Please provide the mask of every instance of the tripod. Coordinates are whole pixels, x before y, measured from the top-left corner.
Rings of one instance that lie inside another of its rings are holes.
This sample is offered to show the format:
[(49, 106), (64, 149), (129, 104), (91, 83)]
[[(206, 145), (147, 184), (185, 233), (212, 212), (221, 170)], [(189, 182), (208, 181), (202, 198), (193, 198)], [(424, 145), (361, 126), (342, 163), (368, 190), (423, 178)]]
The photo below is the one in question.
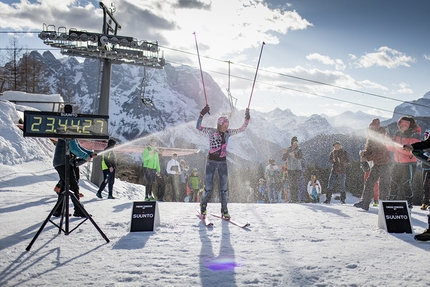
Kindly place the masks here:
[[(107, 243), (110, 241), (88, 213), (83, 206), (76, 197), (74, 193), (69, 189), (70, 185), (69, 171), (70, 167), (69, 163), (70, 159), (70, 139), (65, 139), (66, 144), (66, 151), (65, 158), (66, 156), (65, 173), (65, 185), (64, 189), (59, 196), (59, 198), (56, 204), (47, 217), (30, 243), (26, 248), (26, 251), (29, 251), (47, 223), (50, 222), (54, 225), (59, 229), (59, 235), (63, 231), (65, 235), (68, 235), (76, 229), (86, 221), (89, 220), (99, 232), (104, 239), (105, 239)], [(75, 207), (75, 208), (85, 215), (85, 219), (82, 221), (75, 227), (71, 231), (69, 228), (69, 195)], [(61, 223), (57, 224), (50, 219), (54, 212), (57, 211), (61, 204), (60, 222)], [(62, 227), (64, 220), (64, 230)]]

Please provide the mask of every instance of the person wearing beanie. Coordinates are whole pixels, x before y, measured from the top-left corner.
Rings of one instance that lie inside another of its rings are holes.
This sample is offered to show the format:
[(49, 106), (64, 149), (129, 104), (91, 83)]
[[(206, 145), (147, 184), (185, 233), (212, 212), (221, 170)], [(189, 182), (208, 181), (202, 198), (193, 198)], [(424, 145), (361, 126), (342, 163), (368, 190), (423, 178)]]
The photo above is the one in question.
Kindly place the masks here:
[(377, 202), (380, 200), (387, 200), (390, 193), (390, 168), (392, 160), (389, 152), (385, 144), (385, 138), (386, 136), (385, 129), (380, 126), (379, 119), (374, 119), (369, 126), (369, 131), (364, 150), (360, 151), (360, 157), (367, 161), (372, 161), (373, 165), (370, 170), (365, 175), (364, 186), (361, 198), (361, 201), (354, 204), (355, 207), (361, 208), (367, 211), (369, 209), (369, 205), (371, 201), (372, 195), (375, 191), (375, 188), (379, 188), (379, 197), (373, 200)]
[(329, 161), (332, 166), (329, 178), (326, 197), (325, 204), (330, 204), (334, 186), (337, 180), (339, 180), (340, 188), (340, 202), (345, 205), (346, 193), (346, 188), (345, 184), (346, 180), (346, 166), (349, 162), (349, 156), (347, 152), (343, 150), (340, 142), (337, 141), (333, 143), (333, 149), (329, 156)]
[(206, 165), (204, 190), (201, 197), (200, 204), (200, 208), (202, 219), (205, 219), (207, 213), (206, 208), (212, 191), (215, 173), (217, 170), (219, 178), (219, 186), (221, 190), (221, 214), (224, 219), (230, 219), (227, 206), (228, 202), (228, 179), (227, 156), (227, 148), (229, 137), (244, 132), (247, 127), (250, 120), (250, 112), (248, 107), (245, 111), (245, 118), (241, 128), (233, 129), (229, 129), (229, 120), (225, 117), (220, 117), (217, 122), (217, 128), (204, 127), (201, 125), (205, 114), (209, 113), (210, 109), (208, 104), (201, 111), (195, 127), (208, 136), (209, 142), (209, 151)]
[(291, 140), (291, 146), (287, 149), (282, 150), (283, 155), (282, 160), (286, 161), (287, 165), (288, 176), (289, 186), (289, 202), (294, 203), (299, 202), (300, 181), (302, 173), (302, 161), (303, 155), (302, 151), (299, 147), (298, 139), (295, 135)]
[(417, 124), (413, 117), (409, 116), (402, 116), (397, 122), (398, 129), (395, 133), (391, 141), (387, 142), (386, 145), (389, 151), (393, 152), (394, 164), (391, 173), (391, 186), (390, 199), (403, 200), (408, 200), (409, 209), (413, 207), (413, 196), (412, 183), (416, 168), (417, 160), (409, 151), (403, 148), (404, 145), (410, 145), (419, 142), (419, 134), (421, 133), (421, 129)]
[(374, 118), (376, 119), (373, 119), (371, 123), (369, 125), (369, 130), (371, 130), (375, 131), (379, 130), (381, 126), (380, 127), (380, 122), (379, 118)]
[(115, 180), (116, 161), (116, 157), (113, 149), (116, 145), (116, 141), (112, 139), (109, 139), (107, 146), (102, 154), (102, 161), (101, 159), (102, 170), (104, 178), (96, 194), (97, 198), (102, 198), (102, 192), (105, 188), (108, 184), (108, 199), (114, 199), (113, 192), (113, 187)]

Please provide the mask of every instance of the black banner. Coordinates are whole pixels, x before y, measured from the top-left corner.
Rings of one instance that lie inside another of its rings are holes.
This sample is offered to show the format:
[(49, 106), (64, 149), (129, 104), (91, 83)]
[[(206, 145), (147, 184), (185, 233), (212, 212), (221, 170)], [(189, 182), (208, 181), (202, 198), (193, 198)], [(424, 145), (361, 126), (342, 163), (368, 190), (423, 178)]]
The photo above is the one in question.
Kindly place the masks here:
[(410, 215), (407, 200), (403, 201), (380, 201), (379, 219), (380, 223), (385, 223), (385, 229), (390, 233), (413, 233), (412, 228)]
[(156, 201), (144, 201), (142, 202), (133, 202), (132, 212), (131, 225), (130, 232), (154, 231), (155, 222), (158, 218), (158, 214), (157, 210)]

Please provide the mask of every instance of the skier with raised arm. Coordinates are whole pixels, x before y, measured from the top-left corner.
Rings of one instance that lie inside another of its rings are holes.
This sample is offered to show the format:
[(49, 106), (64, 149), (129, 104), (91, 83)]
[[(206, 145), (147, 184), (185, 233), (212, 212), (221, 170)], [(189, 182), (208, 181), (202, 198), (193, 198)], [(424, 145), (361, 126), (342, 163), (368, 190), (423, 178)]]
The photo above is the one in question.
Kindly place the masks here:
[(212, 191), (215, 172), (218, 171), (221, 193), (221, 214), (223, 218), (230, 219), (227, 206), (228, 200), (228, 172), (226, 156), (227, 156), (227, 146), (229, 137), (244, 131), (249, 123), (250, 117), (249, 108), (246, 109), (244, 122), (241, 128), (235, 129), (228, 129), (229, 125), (229, 121), (227, 117), (220, 117), (217, 122), (217, 128), (202, 127), (202, 121), (205, 114), (209, 113), (210, 109), (208, 104), (201, 111), (197, 121), (196, 128), (207, 135), (209, 139), (209, 143), (210, 147), (206, 165), (205, 180), (205, 184), (200, 203), (202, 219), (206, 217), (206, 208)]

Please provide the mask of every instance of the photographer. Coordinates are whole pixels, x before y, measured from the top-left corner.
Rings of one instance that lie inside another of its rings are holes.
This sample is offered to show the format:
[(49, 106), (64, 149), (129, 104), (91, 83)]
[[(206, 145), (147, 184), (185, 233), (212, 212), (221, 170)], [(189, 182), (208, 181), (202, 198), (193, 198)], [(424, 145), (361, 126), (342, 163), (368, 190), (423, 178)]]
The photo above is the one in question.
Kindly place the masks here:
[[(79, 187), (78, 183), (79, 175), (74, 167), (74, 162), (72, 161), (66, 162), (66, 140), (62, 139), (59, 139), (56, 145), (53, 161), (53, 165), (59, 175), (61, 181), (66, 183), (66, 164), (70, 165), (68, 169), (69, 171), (69, 188), (74, 194), (78, 201), (79, 199)], [(93, 158), (97, 157), (97, 154), (90, 150), (85, 149), (80, 145), (76, 139), (71, 139), (69, 144), (70, 152), (78, 158), (85, 159), (83, 160), (89, 161)], [(75, 205), (73, 216), (78, 217), (86, 217)], [(53, 214), (53, 216), (58, 217), (61, 215), (62, 206), (60, 205), (57, 209)], [(59, 201), (61, 197), (61, 193), (65, 190), (65, 186), (63, 185), (58, 196)]]

